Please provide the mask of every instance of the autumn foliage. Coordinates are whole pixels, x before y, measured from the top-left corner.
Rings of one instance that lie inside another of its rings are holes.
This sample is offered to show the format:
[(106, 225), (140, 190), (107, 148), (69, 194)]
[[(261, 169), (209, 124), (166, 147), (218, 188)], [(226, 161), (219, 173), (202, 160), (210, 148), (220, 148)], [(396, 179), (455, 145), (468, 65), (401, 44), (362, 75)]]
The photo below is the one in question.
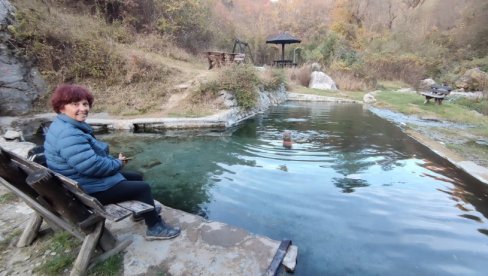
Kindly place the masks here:
[[(121, 33), (119, 41), (144, 36), (159, 37), (164, 41), (169, 41), (194, 56), (208, 50), (230, 52), (235, 39), (246, 41), (250, 47), (257, 65), (270, 64), (281, 56), (281, 47), (265, 43), (268, 36), (284, 30), (302, 39), (302, 44), (287, 45), (284, 57), (300, 64), (319, 62), (325, 70), (359, 78), (396, 79), (415, 85), (419, 79), (428, 77), (449, 80), (475, 60), (483, 63), (479, 67), (486, 71), (488, 66), (485, 62), (488, 52), (488, 3), (484, 0), (461, 1), (455, 0), (285, 0), (276, 1), (264, 0), (88, 0), (81, 1), (67, 0), (35, 1), (45, 6), (64, 6), (68, 11), (89, 14), (105, 21)], [(81, 71), (74, 74), (99, 75), (97, 71)], [(98, 70), (96, 65), (89, 67)]]

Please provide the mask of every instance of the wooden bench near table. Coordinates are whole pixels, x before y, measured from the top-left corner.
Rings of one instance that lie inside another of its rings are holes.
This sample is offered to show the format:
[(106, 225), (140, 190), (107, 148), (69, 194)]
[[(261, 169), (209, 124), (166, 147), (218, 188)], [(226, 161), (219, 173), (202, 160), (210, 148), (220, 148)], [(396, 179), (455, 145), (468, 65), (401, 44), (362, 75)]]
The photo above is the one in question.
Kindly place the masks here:
[(297, 65), (295, 62), (294, 64), (292, 60), (274, 60), (273, 62), (273, 66), (282, 67), (296, 67)]
[(425, 100), (424, 104), (430, 103), (430, 99), (434, 99), (435, 103), (439, 105), (441, 105), (446, 96), (451, 92), (452, 88), (448, 86), (444, 85), (432, 85), (430, 91), (428, 92), (422, 92), (421, 95), (425, 96), (426, 100)]
[[(75, 237), (83, 241), (81, 248), (70, 275), (81, 275), (96, 264), (120, 252), (131, 244), (131, 240), (118, 241), (105, 226), (105, 220), (119, 221), (131, 215), (138, 215), (153, 210), (153, 206), (137, 201), (128, 201), (116, 204), (103, 205), (96, 199), (85, 193), (75, 181), (54, 172), (41, 165), (10, 152), (0, 147), (0, 183), (23, 200), (29, 206), (35, 211), (24, 230), (17, 244), (18, 248), (30, 245), (36, 237), (43, 221), (47, 223), (53, 230), (65, 230)], [(103, 253), (94, 257), (95, 248), (100, 248)]]

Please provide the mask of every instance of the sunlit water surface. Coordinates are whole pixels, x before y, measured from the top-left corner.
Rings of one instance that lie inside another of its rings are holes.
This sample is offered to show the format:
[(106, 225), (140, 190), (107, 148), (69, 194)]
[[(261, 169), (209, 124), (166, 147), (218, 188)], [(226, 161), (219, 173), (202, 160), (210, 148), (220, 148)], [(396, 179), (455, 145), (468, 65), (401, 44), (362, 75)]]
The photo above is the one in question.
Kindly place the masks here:
[[(488, 275), (488, 192), (485, 186), (465, 176), (434, 156), (422, 146), (403, 134), (397, 127), (365, 110), (360, 105), (296, 103), (290, 102), (259, 115), (232, 129), (221, 131), (168, 132), (159, 134), (113, 134), (100, 137), (111, 144), (112, 152), (121, 151), (134, 158), (127, 167), (144, 172), (147, 181), (151, 183), (157, 199), (170, 206), (243, 228), (256, 234), (265, 235), (277, 240), (290, 239), (300, 248), (296, 275)], [(285, 149), (282, 144), (282, 132), (291, 129), (294, 142), (292, 149)]]

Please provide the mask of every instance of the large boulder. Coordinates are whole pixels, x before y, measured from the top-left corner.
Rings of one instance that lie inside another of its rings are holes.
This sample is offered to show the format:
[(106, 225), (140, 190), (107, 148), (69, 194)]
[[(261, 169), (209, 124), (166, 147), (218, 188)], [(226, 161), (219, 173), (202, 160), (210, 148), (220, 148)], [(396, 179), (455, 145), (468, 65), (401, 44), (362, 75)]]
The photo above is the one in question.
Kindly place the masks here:
[(436, 83), (433, 79), (429, 78), (423, 80), (421, 80), (419, 84), (419, 90), (422, 91), (429, 91), (431, 88), (431, 86), (436, 84)]
[(468, 69), (457, 81), (456, 79), (455, 85), (457, 88), (464, 89), (464, 91), (480, 91), (486, 89), (488, 89), (488, 74), (482, 71), (478, 68)]
[(15, 9), (7, 0), (0, 0), (0, 116), (14, 116), (23, 115), (29, 113), (33, 106), (33, 102), (46, 92), (47, 87), (43, 79), (38, 70), (32, 67), (26, 62), (17, 58), (13, 52), (7, 47), (5, 42), (9, 39), (8, 26), (13, 23)]
[(309, 88), (324, 90), (337, 90), (337, 87), (335, 83), (330, 76), (329, 76), (323, 72), (319, 71), (313, 71), (311, 75), (311, 79), (309, 84)]

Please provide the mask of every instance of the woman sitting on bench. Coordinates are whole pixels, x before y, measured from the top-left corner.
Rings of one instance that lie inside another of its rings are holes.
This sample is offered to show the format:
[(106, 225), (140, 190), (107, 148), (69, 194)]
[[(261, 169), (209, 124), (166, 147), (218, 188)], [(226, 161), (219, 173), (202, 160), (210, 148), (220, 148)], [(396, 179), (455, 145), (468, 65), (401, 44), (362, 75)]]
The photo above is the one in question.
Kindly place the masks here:
[[(144, 181), (141, 174), (120, 172), (122, 168), (128, 160), (121, 152), (117, 159), (109, 156), (109, 146), (94, 137), (92, 128), (85, 121), (94, 100), (93, 96), (86, 88), (76, 85), (64, 84), (57, 87), (51, 99), (51, 103), (54, 110), (58, 114), (50, 126), (44, 144), (46, 161), (49, 168), (54, 171), (70, 178), (78, 182), (85, 192), (96, 198), (104, 205), (131, 200), (137, 200), (155, 206), (150, 186)], [(142, 215), (147, 226), (146, 239), (150, 240), (174, 238), (180, 234), (180, 229), (171, 227), (164, 222), (155, 209)]]

